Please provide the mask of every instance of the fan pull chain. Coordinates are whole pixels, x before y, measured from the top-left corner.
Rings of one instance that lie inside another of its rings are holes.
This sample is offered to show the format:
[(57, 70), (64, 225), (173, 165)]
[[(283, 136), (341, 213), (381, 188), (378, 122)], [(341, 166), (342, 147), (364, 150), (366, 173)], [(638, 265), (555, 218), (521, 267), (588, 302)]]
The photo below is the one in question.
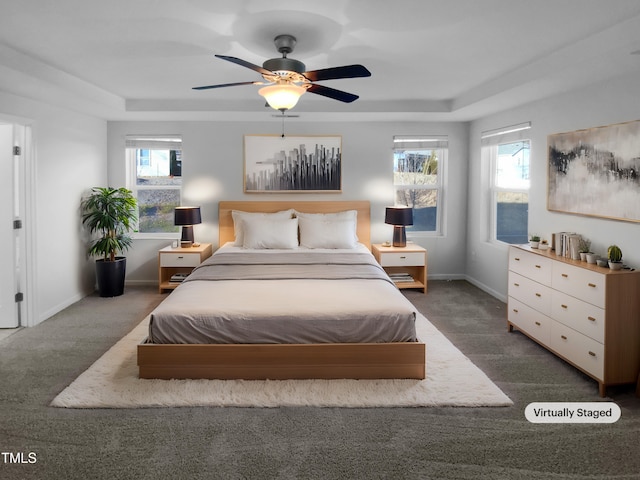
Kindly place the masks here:
[(285, 118), (284, 111), (282, 111), (282, 129), (281, 138), (284, 139), (285, 137), (284, 124)]

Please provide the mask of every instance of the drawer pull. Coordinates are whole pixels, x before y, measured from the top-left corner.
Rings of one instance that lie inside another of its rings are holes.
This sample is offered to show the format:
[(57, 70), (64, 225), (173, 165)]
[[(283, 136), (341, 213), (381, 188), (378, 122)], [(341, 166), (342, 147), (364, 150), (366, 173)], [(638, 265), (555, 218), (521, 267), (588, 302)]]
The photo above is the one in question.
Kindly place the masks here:
[(516, 257), (513, 259), (516, 261), (520, 261), (520, 258)]
[(588, 320), (590, 320), (590, 321), (594, 322), (597, 320), (593, 317), (592, 316), (588, 316)]
[(400, 259), (406, 259), (406, 256), (400, 256)]
[(542, 267), (539, 265), (535, 265), (535, 269), (536, 268), (540, 269)]
[(514, 308), (513, 311), (514, 313), (518, 313), (518, 310)]
[(562, 277), (567, 278), (568, 278), (568, 274), (562, 273), (564, 274), (561, 274)]
[(563, 309), (567, 309), (568, 308), (567, 305), (562, 304), (561, 306)]
[(541, 323), (537, 321), (534, 323), (538, 326), (541, 326)]
[(596, 285), (592, 283), (588, 283), (588, 286), (594, 288), (596, 288)]
[(517, 287), (521, 286), (518, 284), (520, 283), (514, 283), (513, 285)]
[(587, 353), (591, 356), (596, 357), (596, 354), (594, 352), (590, 351)]
[(539, 293), (536, 293), (535, 295), (536, 297), (540, 297), (543, 296)]
[(563, 335), (561, 335), (561, 337), (563, 340), (567, 340), (567, 337)]
[(183, 259), (185, 257), (181, 256), (176, 257), (179, 259)]

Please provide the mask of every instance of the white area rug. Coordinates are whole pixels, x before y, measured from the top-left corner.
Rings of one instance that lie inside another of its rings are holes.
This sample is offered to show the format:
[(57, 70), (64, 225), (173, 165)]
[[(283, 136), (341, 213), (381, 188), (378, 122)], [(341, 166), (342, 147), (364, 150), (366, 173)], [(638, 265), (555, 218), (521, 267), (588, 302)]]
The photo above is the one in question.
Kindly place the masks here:
[(139, 379), (136, 361), (136, 346), (147, 336), (148, 318), (116, 344), (53, 400), (52, 406), (70, 408), (126, 408), (204, 406), (271, 407), (286, 406), (361, 407), (508, 406), (514, 404), (498, 387), (423, 316), (418, 313), (417, 330), (419, 339), (426, 343), (426, 380), (277, 380), (257, 381), (235, 380), (159, 380)]

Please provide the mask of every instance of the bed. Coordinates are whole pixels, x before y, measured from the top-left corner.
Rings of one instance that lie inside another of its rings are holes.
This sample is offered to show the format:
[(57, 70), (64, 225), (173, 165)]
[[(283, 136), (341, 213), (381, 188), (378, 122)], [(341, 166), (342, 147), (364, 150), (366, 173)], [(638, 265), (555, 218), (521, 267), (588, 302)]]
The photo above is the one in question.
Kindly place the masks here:
[[(425, 345), (415, 338), (415, 310), (376, 263), (370, 252), (370, 207), (367, 201), (309, 202), (238, 202), (219, 203), (219, 249), (201, 265), (151, 313), (148, 338), (138, 346), (139, 377), (144, 378), (270, 379), (345, 378), (425, 378)], [(330, 219), (331, 229), (318, 230), (325, 218)], [(236, 231), (239, 225), (244, 225), (243, 232)], [(352, 246), (350, 236), (357, 239)]]

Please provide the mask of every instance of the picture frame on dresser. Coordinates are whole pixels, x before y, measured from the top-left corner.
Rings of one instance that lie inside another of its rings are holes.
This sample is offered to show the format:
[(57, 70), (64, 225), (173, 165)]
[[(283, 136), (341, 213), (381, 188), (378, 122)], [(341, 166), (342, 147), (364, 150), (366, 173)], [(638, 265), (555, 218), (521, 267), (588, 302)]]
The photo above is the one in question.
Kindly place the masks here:
[(338, 135), (308, 135), (304, 136), (262, 135), (244, 135), (244, 193), (341, 193), (342, 145), (342, 137)]

